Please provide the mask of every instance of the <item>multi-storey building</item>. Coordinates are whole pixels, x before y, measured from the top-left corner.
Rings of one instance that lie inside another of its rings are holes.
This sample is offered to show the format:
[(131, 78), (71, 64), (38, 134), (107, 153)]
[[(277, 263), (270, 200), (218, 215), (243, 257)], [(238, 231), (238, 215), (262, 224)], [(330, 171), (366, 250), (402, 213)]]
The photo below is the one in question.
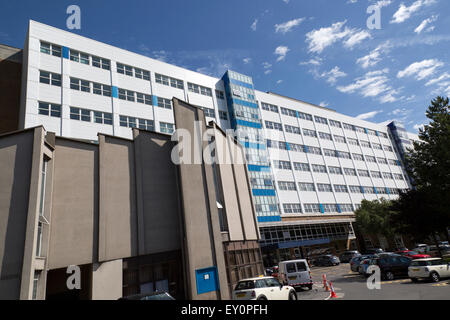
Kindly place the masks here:
[[(388, 126), (357, 119), (332, 110), (270, 92), (262, 92), (255, 89), (252, 78), (229, 70), (219, 79), (172, 65), (39, 23), (30, 21), (24, 52), (20, 126), (26, 128), (42, 125), (59, 136), (96, 141), (98, 133), (127, 138), (132, 138), (132, 127), (164, 133), (171, 133), (175, 130), (172, 102), (173, 97), (203, 108), (208, 121), (215, 121), (223, 130), (232, 129), (240, 132), (237, 138), (245, 148), (261, 241), (267, 264), (289, 255), (304, 254), (297, 248), (317, 246), (340, 250), (350, 247), (355, 238), (352, 226), (354, 211), (364, 199), (371, 200), (383, 198), (394, 199), (399, 190), (410, 188), (396, 140)], [(415, 135), (405, 133), (411, 139), (418, 139)]]

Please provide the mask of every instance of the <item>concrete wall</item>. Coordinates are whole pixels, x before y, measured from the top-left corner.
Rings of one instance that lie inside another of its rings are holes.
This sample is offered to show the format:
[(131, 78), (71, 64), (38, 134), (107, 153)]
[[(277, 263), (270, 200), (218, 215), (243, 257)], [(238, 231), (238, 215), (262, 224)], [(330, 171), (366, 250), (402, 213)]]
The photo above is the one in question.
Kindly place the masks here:
[(0, 166), (1, 170), (0, 189), (0, 300), (5, 299), (19, 299), (20, 291), (22, 269), (25, 241), (25, 233), (27, 222), (28, 205), (31, 171), (31, 163), (33, 148), (34, 131), (30, 130), (17, 134), (0, 137)]
[(123, 264), (121, 259), (116, 260), (93, 265), (92, 275), (91, 282), (91, 300), (116, 300), (122, 297), (122, 270)]

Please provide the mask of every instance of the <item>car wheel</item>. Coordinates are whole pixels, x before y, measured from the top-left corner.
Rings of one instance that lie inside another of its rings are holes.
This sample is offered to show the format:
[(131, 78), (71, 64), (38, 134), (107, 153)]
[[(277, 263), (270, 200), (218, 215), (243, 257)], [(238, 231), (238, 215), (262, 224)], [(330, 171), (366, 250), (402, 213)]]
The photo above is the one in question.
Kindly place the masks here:
[(264, 296), (261, 296), (256, 299), (258, 300), (266, 300), (268, 299)]
[(395, 278), (393, 273), (389, 271), (385, 273), (385, 276), (386, 280), (394, 280), (394, 278)]
[(439, 274), (435, 272), (432, 272), (430, 275), (430, 277), (431, 281), (435, 282), (439, 282), (440, 280)]
[(413, 283), (417, 283), (419, 280), (416, 278), (411, 278), (411, 280)]
[(312, 290), (313, 286), (312, 284), (311, 284), (306, 287), (310, 290)]
[(289, 295), (289, 300), (297, 300), (297, 296), (296, 292), (292, 291), (291, 291)]

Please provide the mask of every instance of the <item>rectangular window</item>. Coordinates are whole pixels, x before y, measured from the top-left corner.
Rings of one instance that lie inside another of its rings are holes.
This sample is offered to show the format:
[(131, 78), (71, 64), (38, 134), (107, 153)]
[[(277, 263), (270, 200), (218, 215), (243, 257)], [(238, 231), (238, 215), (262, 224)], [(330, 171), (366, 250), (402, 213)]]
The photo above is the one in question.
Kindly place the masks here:
[(316, 123), (319, 123), (327, 125), (328, 123), (327, 119), (322, 117), (316, 116), (314, 118)]
[(383, 174), (383, 176), (385, 179), (389, 179), (393, 180), (393, 176), (392, 173), (386, 172), (381, 173)]
[(376, 159), (375, 157), (366, 155), (365, 157), (367, 162), (369, 162), (376, 163)]
[(362, 193), (362, 190), (360, 186), (349, 186), (350, 192), (353, 193)]
[(349, 152), (340, 151), (336, 151), (337, 157), (345, 159), (351, 159), (351, 156)]
[(110, 62), (109, 60), (94, 56), (92, 56), (92, 66), (106, 70), (110, 70)]
[(174, 125), (169, 123), (161, 122), (160, 123), (160, 132), (164, 133), (171, 134), (174, 132)]
[(298, 183), (299, 187), (299, 191), (307, 191), (312, 192), (316, 191), (314, 183), (302, 183), (300, 182)]
[(224, 92), (219, 90), (215, 90), (217, 100), (218, 99), (224, 100), (225, 99), (224, 94)]
[(49, 103), (39, 102), (38, 112), (40, 115), (44, 115), (48, 116), (61, 118), (61, 105), (51, 104)]
[(289, 214), (302, 213), (302, 211), (300, 203), (297, 203), (293, 204), (284, 204), (283, 203), (284, 213)]
[(298, 114), (298, 117), (304, 120), (311, 121), (313, 121), (312, 115), (300, 112), (296, 113)]
[(40, 70), (40, 83), (49, 84), (53, 86), (56, 86), (61, 87), (62, 84), (61, 75), (59, 74), (49, 72)]
[(322, 155), (322, 153), (321, 149), (317, 147), (307, 146), (308, 153), (319, 155)]
[(336, 204), (323, 204), (324, 212), (327, 213), (337, 213), (338, 211), (338, 209)]
[(264, 110), (273, 112), (278, 113), (279, 111), (278, 112), (278, 108), (277, 106), (265, 103), (262, 102), (261, 105), (262, 109)]
[(265, 121), (266, 127), (267, 129), (271, 129), (281, 131), (283, 131), (282, 125), (279, 123), (269, 121)]
[(328, 170), (330, 174), (342, 175), (343, 173), (342, 174), (342, 169), (339, 167), (330, 166), (329, 165)]
[(318, 191), (321, 192), (332, 192), (332, 189), (331, 184), (324, 184), (318, 183), (317, 186)]
[(70, 78), (70, 88), (74, 90), (80, 90), (80, 80), (75, 78)]
[(346, 175), (353, 176), (357, 176), (356, 170), (352, 168), (344, 168), (344, 171)]
[(291, 165), (289, 161), (285, 161), (273, 160), (274, 168), (285, 170), (291, 170)]
[(70, 50), (70, 59), (71, 61), (80, 62), (80, 52), (74, 50)]
[(154, 131), (154, 121), (152, 120), (141, 119), (137, 119), (138, 121), (138, 128), (144, 130), (150, 131)]
[(334, 191), (337, 193), (348, 193), (348, 190), (346, 185), (334, 185)]
[(159, 74), (155, 74), (155, 80), (157, 83), (176, 88), (180, 89), (184, 89), (184, 85), (182, 80), (177, 79), (166, 76)]
[(294, 168), (296, 171), (311, 172), (310, 167), (308, 163), (301, 163), (296, 162), (292, 163), (294, 164)]
[(353, 157), (353, 159), (357, 161), (364, 161), (364, 159), (363, 155), (359, 154), (355, 154), (354, 152)]
[(345, 123), (343, 123), (343, 128), (347, 130), (356, 131), (355, 127), (352, 125)]
[(346, 143), (346, 141), (345, 137), (338, 135), (334, 135), (334, 140), (339, 143)]
[(337, 155), (336, 150), (326, 149), (324, 147), (323, 152), (325, 156), (333, 157), (337, 157)]
[(102, 124), (111, 125), (113, 124), (112, 115), (111, 113), (106, 113), (102, 112), (94, 111), (94, 122), (98, 124)]
[(321, 139), (333, 141), (332, 136), (332, 135), (327, 133), (321, 132), (319, 132), (319, 136)]
[(285, 125), (285, 130), (286, 132), (296, 134), (301, 135), (301, 133), (300, 128), (288, 125)]
[(347, 138), (349, 144), (359, 146), (359, 143), (357, 139), (349, 138)]
[(354, 211), (353, 206), (352, 204), (340, 204), (341, 212), (352, 212)]
[(371, 146), (371, 145), (368, 141), (360, 140), (360, 143), (362, 147), (370, 148)]
[(316, 131), (311, 130), (304, 128), (303, 129), (303, 133), (305, 136), (316, 137), (317, 137), (317, 135)]
[(318, 204), (304, 204), (305, 212), (308, 213), (319, 213), (321, 212), (320, 205)]
[(330, 119), (329, 121), (330, 125), (338, 128), (342, 128), (342, 126), (340, 122), (338, 121), (332, 120)]
[(91, 114), (90, 116), (91, 111), (89, 110), (74, 107), (70, 107), (70, 119), (75, 120), (87, 122), (90, 122), (91, 120)]
[(296, 186), (294, 182), (284, 181), (279, 181), (278, 184), (279, 190), (286, 191), (296, 191)]
[(203, 110), (206, 117), (215, 118), (215, 111), (214, 109), (206, 108), (202, 108), (202, 110)]
[(40, 46), (40, 52), (58, 57), (61, 57), (61, 47), (56, 45), (44, 42), (41, 41)]
[(228, 120), (228, 115), (226, 111), (223, 111), (219, 110), (219, 115), (220, 119), (224, 120)]
[(111, 86), (101, 84), (97, 83), (93, 83), (93, 93), (99, 95), (108, 96), (106, 97), (111, 97)]
[(381, 172), (375, 171), (371, 171), (371, 176), (374, 178), (382, 178)]
[(362, 177), (370, 177), (369, 172), (370, 171), (359, 169), (358, 170), (358, 175)]
[(377, 150), (383, 150), (382, 145), (377, 143), (372, 143), (373, 148)]
[(383, 147), (385, 151), (388, 151), (393, 152), (393, 148), (391, 146), (385, 145)]
[(81, 91), (90, 93), (90, 85), (89, 81), (81, 80), (80, 81), (80, 89)]
[(386, 159), (384, 158), (377, 157), (377, 159), (378, 163), (382, 164), (386, 164), (387, 166), (388, 163)]
[(293, 117), (297, 117), (297, 112), (293, 110), (281, 107), (281, 113), (285, 115)]
[(172, 109), (172, 104), (171, 100), (159, 97), (157, 99), (158, 107), (168, 109)]
[(325, 165), (312, 164), (312, 168), (313, 172), (320, 173), (327, 173), (327, 169)]

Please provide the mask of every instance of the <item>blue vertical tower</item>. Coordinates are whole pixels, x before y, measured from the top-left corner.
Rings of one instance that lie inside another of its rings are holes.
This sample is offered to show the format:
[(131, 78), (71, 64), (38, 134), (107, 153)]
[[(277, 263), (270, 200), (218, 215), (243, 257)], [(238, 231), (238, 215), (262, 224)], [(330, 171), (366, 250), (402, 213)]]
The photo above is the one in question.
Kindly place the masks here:
[(261, 115), (258, 103), (255, 97), (255, 93), (252, 78), (234, 71), (228, 70), (222, 78), (225, 88), (228, 110), (230, 117), (231, 127), (235, 130), (237, 139), (245, 149), (247, 163), (258, 222), (268, 222), (281, 221), (280, 212), (275, 186), (262, 125)]

